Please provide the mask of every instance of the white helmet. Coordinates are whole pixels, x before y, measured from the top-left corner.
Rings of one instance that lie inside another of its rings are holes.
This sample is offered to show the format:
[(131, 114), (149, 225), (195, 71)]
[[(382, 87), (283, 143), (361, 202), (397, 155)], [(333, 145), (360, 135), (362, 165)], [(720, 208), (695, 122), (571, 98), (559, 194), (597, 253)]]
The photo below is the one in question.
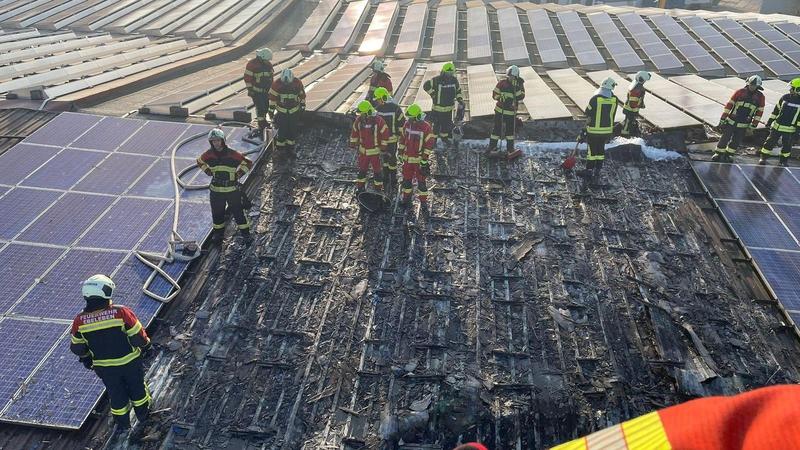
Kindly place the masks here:
[(612, 78), (608, 77), (601, 83), (601, 87), (604, 89), (613, 90), (617, 86), (617, 82)]
[(224, 131), (218, 128), (213, 128), (215, 129), (210, 130), (208, 134), (208, 140), (217, 139), (225, 140), (225, 135)]
[(373, 61), (372, 66), (373, 70), (377, 72), (383, 72), (385, 68), (385, 63), (381, 60), (377, 59)]
[(265, 61), (268, 61), (272, 59), (273, 53), (270, 48), (262, 48), (257, 50), (256, 51), (256, 56), (261, 59)]
[(85, 299), (93, 297), (99, 297), (103, 299), (110, 300), (112, 297), (113, 291), (115, 288), (115, 284), (108, 276), (100, 274), (96, 274), (84, 281), (82, 287), (82, 294)]
[(512, 65), (507, 68), (506, 73), (507, 76), (519, 77), (520, 71), (519, 67), (515, 65)]
[(757, 88), (761, 88), (762, 86), (762, 78), (758, 75), (753, 75), (748, 78), (747, 78), (746, 82), (748, 86), (754, 86)]
[(652, 78), (650, 72), (646, 71), (639, 71), (635, 76), (635, 81), (639, 83), (643, 83), (648, 81)]
[(288, 68), (286, 68), (281, 72), (280, 79), (285, 83), (289, 83), (293, 81), (294, 80), (294, 76), (292, 70)]

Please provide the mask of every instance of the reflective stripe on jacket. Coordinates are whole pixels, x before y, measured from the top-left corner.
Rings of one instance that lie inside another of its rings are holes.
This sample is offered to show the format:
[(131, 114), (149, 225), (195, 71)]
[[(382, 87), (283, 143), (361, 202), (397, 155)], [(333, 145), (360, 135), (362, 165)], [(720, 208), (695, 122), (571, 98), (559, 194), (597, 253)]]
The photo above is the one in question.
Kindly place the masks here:
[(765, 98), (761, 91), (751, 91), (746, 87), (736, 91), (724, 108), (721, 118), (721, 122), (731, 124), (735, 124), (739, 127), (756, 127), (764, 112)]
[(587, 117), (587, 125), (586, 129), (589, 134), (597, 134), (608, 135), (613, 134), (614, 120), (618, 101), (617, 97), (613, 95), (607, 98), (598, 94), (593, 96), (590, 100), (585, 113)]
[(260, 58), (256, 57), (247, 62), (244, 74), (244, 81), (248, 90), (266, 93), (272, 85), (274, 73), (274, 69), (272, 63), (268, 61), (264, 61)]
[(81, 358), (91, 358), (94, 366), (102, 367), (119, 366), (129, 363), (140, 355), (140, 348), (149, 344), (150, 340), (141, 323), (131, 309), (120, 305), (110, 305), (105, 308), (93, 311), (85, 311), (74, 318), (71, 329), (71, 341), (70, 350)]
[(629, 90), (625, 104), (623, 106), (623, 110), (638, 113), (641, 108), (644, 108), (644, 98), (646, 92), (642, 84), (638, 84)]
[(518, 77), (509, 77), (499, 81), (496, 85), (493, 91), (493, 99), (496, 100), (495, 112), (501, 113), (505, 115), (515, 115), (518, 109), (519, 104), (525, 97), (525, 92), (523, 80)]
[(800, 95), (791, 93), (783, 95), (775, 107), (770, 118), (773, 122), (771, 128), (781, 132), (790, 133), (794, 133), (800, 124)]
[(295, 77), (291, 83), (284, 83), (280, 78), (274, 81), (269, 91), (269, 96), (271, 105), (276, 111), (290, 114), (296, 112), (305, 107), (306, 95), (303, 83), (300, 79)]
[(390, 136), (389, 129), (382, 117), (375, 115), (374, 116), (361, 114), (354, 120), (351, 131), (350, 142), (351, 147), (357, 148), (359, 152), (368, 156), (372, 156), (379, 155), (386, 144)]
[(398, 147), (398, 153), (403, 161), (414, 164), (427, 163), (435, 145), (436, 139), (433, 134), (432, 127), (430, 123), (424, 120), (416, 121), (408, 120), (403, 126)]
[(211, 149), (204, 152), (201, 156), (197, 158), (197, 163), (201, 170), (212, 177), (209, 189), (215, 192), (232, 192), (238, 189), (238, 179), (243, 176), (251, 170), (253, 163), (241, 153), (231, 149), (226, 146), (224, 151), (218, 151)]
[(458, 81), (455, 76), (445, 73), (437, 76), (432, 79), (425, 82), (423, 88), (431, 97), (433, 101), (433, 105), (432, 110), (439, 112), (448, 112), (453, 111), (454, 107), (456, 101), (463, 102), (462, 92)]
[(392, 102), (388, 102), (381, 105), (376, 105), (377, 114), (382, 117), (389, 128), (390, 135), (386, 142), (390, 143), (394, 143), (398, 141), (402, 128), (405, 123), (405, 116), (400, 106)]

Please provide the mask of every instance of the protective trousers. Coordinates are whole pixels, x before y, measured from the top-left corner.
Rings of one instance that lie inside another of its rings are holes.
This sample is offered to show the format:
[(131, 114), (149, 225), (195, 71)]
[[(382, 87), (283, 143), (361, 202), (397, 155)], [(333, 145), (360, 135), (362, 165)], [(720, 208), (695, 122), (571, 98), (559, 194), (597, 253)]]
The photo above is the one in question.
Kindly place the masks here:
[(254, 92), (251, 98), (256, 109), (256, 114), (259, 128), (263, 130), (266, 126), (266, 119), (269, 108), (269, 97), (267, 92)]
[(779, 139), (782, 141), (782, 148), (780, 156), (782, 161), (783, 161), (791, 156), (791, 151), (794, 143), (795, 133), (793, 132), (783, 132), (773, 129), (771, 129), (770, 133), (763, 145), (761, 151), (761, 157), (765, 159), (769, 158)]
[(280, 163), (288, 161), (293, 162), (296, 157), (295, 148), (297, 135), (299, 126), (298, 122), (299, 116), (298, 112), (292, 113), (288, 113), (278, 112), (273, 119), (277, 128), (277, 134), (275, 138), (275, 145), (276, 149), (274, 157), (274, 161)]
[[(514, 151), (514, 145), (516, 121), (516, 116), (511, 114), (506, 114), (496, 111), (494, 115), (494, 127), (490, 138), (489, 151), (496, 151), (500, 139), (505, 138), (507, 151), (510, 152)], [(505, 130), (505, 136), (502, 135), (503, 130)]]
[(384, 181), (387, 185), (396, 181), (397, 161), (397, 142), (387, 144), (385, 149), (381, 156), (383, 169)]
[(715, 153), (722, 154), (728, 153), (731, 156), (734, 156), (742, 142), (746, 133), (747, 127), (739, 127), (735, 124), (725, 124), (719, 141), (716, 147)]
[(605, 145), (611, 136), (603, 134), (593, 134), (589, 133), (586, 138), (588, 147), (586, 169), (593, 171), (593, 176), (598, 176), (604, 163), (605, 155)]
[(431, 118), (433, 129), (433, 134), (434, 138), (450, 139), (454, 125), (453, 120), (452, 111), (431, 111)]
[(359, 152), (357, 160), (358, 176), (356, 183), (357, 190), (362, 190), (365, 188), (367, 180), (367, 174), (370, 167), (372, 167), (373, 175), (373, 182), (375, 189), (379, 191), (383, 189), (383, 180), (382, 165), (380, 155), (367, 155)]
[(95, 367), (95, 371), (104, 383), (109, 396), (111, 412), (118, 427), (123, 428), (130, 428), (130, 423), (129, 411), (133, 408), (139, 421), (147, 420), (151, 399), (148, 388), (144, 380), (144, 372), (141, 358), (137, 358), (129, 363), (121, 366), (103, 367)]
[(403, 182), (402, 186), (403, 196), (403, 202), (408, 202), (410, 199), (413, 192), (413, 184), (416, 179), (417, 187), (417, 194), (421, 203), (427, 202), (428, 194), (426, 182), (426, 177), (422, 172), (420, 164), (406, 162), (403, 165), (402, 170)]
[(225, 225), (226, 206), (233, 216), (237, 224), (238, 230), (250, 230), (250, 224), (242, 205), (242, 193), (237, 189), (231, 192), (220, 192), (210, 191), (210, 204), (212, 213), (213, 229), (220, 232), (224, 229)]
[(641, 134), (639, 122), (639, 114), (636, 112), (624, 110), (623, 112), (625, 116), (622, 129), (620, 135), (627, 137), (640, 137)]

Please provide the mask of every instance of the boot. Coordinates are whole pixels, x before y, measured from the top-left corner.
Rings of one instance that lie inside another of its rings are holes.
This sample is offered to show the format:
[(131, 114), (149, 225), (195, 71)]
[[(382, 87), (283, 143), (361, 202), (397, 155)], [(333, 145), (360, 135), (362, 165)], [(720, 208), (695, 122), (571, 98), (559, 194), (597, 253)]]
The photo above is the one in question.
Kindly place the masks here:
[(766, 157), (762, 155), (759, 160), (758, 163), (758, 165), (766, 165), (767, 163), (767, 159)]
[(724, 156), (724, 162), (729, 163), (734, 163), (734, 158), (735, 154), (730, 152), (725, 155)]
[(224, 229), (214, 229), (212, 232), (210, 245), (216, 245), (220, 244), (223, 240), (224, 236)]
[(783, 167), (788, 167), (788, 157), (782, 156), (781, 156), (779, 161), (779, 165)]
[(715, 152), (711, 158), (711, 161), (714, 162), (722, 162), (722, 161), (724, 158), (725, 157), (718, 152)]

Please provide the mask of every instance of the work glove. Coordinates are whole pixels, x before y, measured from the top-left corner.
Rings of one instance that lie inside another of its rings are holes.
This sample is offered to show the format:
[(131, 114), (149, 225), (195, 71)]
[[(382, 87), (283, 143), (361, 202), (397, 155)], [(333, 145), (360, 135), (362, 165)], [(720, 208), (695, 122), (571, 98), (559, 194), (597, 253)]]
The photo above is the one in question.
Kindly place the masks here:
[(86, 356), (88, 357), (80, 358), (79, 360), (87, 370), (93, 370), (93, 362), (91, 358), (91, 357)]
[(430, 176), (431, 172), (429, 163), (421, 163), (420, 166), (421, 171), (423, 175), (427, 177)]

